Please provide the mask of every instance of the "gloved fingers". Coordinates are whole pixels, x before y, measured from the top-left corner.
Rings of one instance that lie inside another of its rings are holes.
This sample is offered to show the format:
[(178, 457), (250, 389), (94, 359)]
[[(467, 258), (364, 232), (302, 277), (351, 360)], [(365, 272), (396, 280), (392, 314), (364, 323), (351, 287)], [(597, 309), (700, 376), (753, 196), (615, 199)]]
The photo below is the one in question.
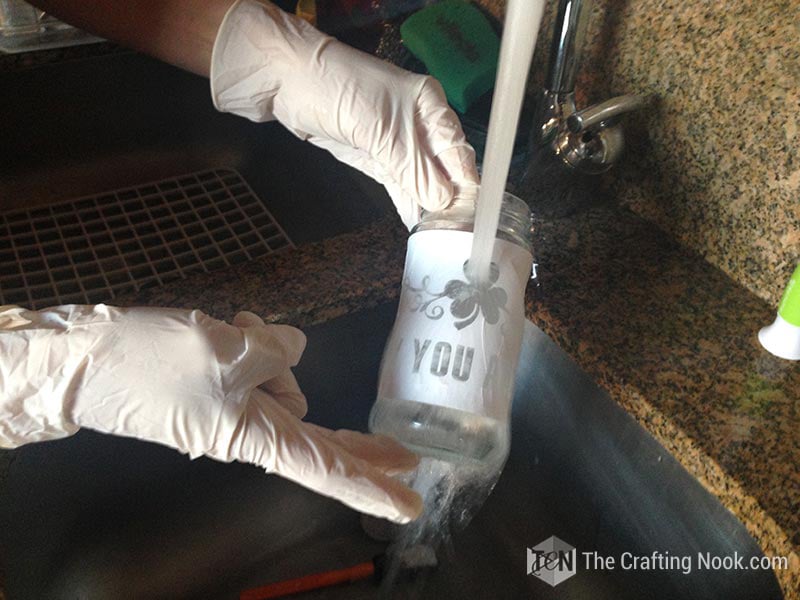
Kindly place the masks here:
[(287, 370), (282, 373), (268, 380), (252, 391), (251, 397), (257, 401), (260, 401), (259, 394), (267, 394), (296, 417), (302, 419), (306, 414), (308, 410), (306, 398), (299, 387), (295, 378), (291, 371)]
[(421, 213), (420, 206), (415, 198), (409, 194), (398, 184), (391, 180), (387, 180), (384, 185), (391, 198), (402, 221), (409, 231), (421, 220)]
[[(267, 392), (278, 402), (298, 418), (304, 418), (308, 408), (305, 396), (302, 392), (292, 372), (288, 368), (276, 374), (260, 384), (261, 388)], [(233, 324), (241, 328), (250, 327), (262, 327), (269, 328), (259, 316), (249, 311), (241, 311), (234, 317)], [(288, 343), (296, 345), (300, 342), (299, 338)], [(305, 337), (301, 332), (303, 349), (305, 345)], [(292, 331), (289, 336), (297, 336)], [(258, 388), (254, 389), (253, 393), (259, 392)], [(275, 331), (280, 333), (280, 329)]]
[(432, 77), (427, 77), (420, 90), (418, 98), (418, 114), (417, 118), (418, 134), (425, 141), (431, 152), (437, 159), (440, 167), (454, 185), (479, 184), (479, 180), (474, 151), (466, 140), (459, 118), (447, 102), (444, 91), (440, 83)]
[(477, 191), (480, 181), (476, 165), (475, 153), (472, 147), (465, 143), (453, 146), (443, 151), (437, 155), (437, 159), (442, 168), (447, 174), (454, 187), (454, 196), (459, 196), (463, 192), (477, 196)]
[[(309, 434), (326, 438), (354, 457), (366, 461), (371, 465), (387, 474), (392, 475), (403, 473), (413, 470), (419, 464), (419, 457), (395, 440), (388, 436), (380, 434), (368, 434), (347, 429), (333, 430), (311, 423), (306, 422), (302, 425)], [(250, 400), (257, 403), (259, 411), (269, 418), (270, 412), (276, 402), (299, 418), (303, 418), (298, 415), (281, 399), (256, 388)]]
[(0, 308), (0, 330), (8, 330), (21, 328), (33, 324), (38, 314), (34, 312), (15, 305), (2, 305)]
[[(433, 77), (419, 77), (418, 89), (416, 94), (412, 127), (396, 133), (375, 153), (375, 157), (382, 165), (391, 181), (400, 189), (392, 191), (389, 180), (385, 182), (401, 213), (408, 212), (405, 197), (411, 198), (412, 203), (430, 211), (436, 211), (446, 208), (452, 201), (459, 188), (468, 185), (477, 185), (479, 181), (474, 152), (467, 142), (457, 115), (448, 105), (443, 88)], [(408, 225), (412, 218), (406, 214), (403, 221)]]
[[(400, 482), (387, 475), (367, 461), (353, 456), (341, 447), (323, 436), (315, 435), (307, 430), (303, 434), (293, 436), (291, 441), (281, 445), (283, 454), (278, 456), (275, 465), (275, 472), (312, 490), (335, 499), (356, 510), (399, 523), (406, 523), (420, 515), (423, 508), (420, 496)], [(278, 432), (280, 440), (285, 432)]]
[(265, 325), (263, 319), (254, 313), (249, 311), (239, 311), (233, 318), (232, 325), (242, 328), (244, 327), (261, 326)]
[(296, 482), (316, 492), (335, 499), (359, 511), (401, 523), (407, 522), (417, 517), (423, 508), (420, 496), (398, 481), (388, 476), (369, 462), (351, 454), (342, 446), (333, 441), (316, 426), (310, 426), (292, 415), (288, 411), (265, 395), (260, 410), (248, 410), (248, 423), (246, 427), (245, 441), (240, 448), (245, 454), (244, 459), (257, 458), (257, 462), (270, 471)]
[[(240, 330), (244, 338), (237, 365), (231, 376), (236, 378), (239, 386), (251, 389), (285, 373), (299, 362), (306, 345), (306, 336), (298, 329), (285, 325), (265, 324), (257, 315), (242, 312), (236, 315), (233, 322)], [(282, 385), (289, 385), (283, 380)]]
[[(368, 434), (347, 429), (333, 430), (311, 423), (305, 423), (305, 428), (314, 434), (326, 438), (356, 458), (368, 461), (370, 464), (388, 474), (397, 474), (410, 471), (418, 465), (419, 460), (418, 456), (390, 437), (380, 434)], [(275, 394), (272, 390), (267, 393), (256, 387), (251, 396), (251, 401), (257, 404), (261, 412), (269, 417), (269, 413), (274, 403), (278, 403), (300, 420), (307, 411), (304, 395), (300, 394), (303, 400), (303, 408), (302, 413), (292, 401)], [(287, 374), (294, 380), (293, 375)]]
[[(306, 338), (304, 334), (298, 329), (289, 325), (273, 324), (266, 324), (261, 317), (249, 311), (241, 311), (234, 316), (232, 324), (241, 329), (250, 329), (264, 334), (268, 337), (277, 339), (283, 346), (293, 351), (296, 356), (295, 365), (305, 348)], [(259, 337), (263, 341), (264, 335)]]
[(306, 427), (313, 429), (320, 435), (341, 447), (354, 457), (367, 461), (374, 467), (379, 469), (388, 475), (395, 475), (413, 470), (419, 463), (419, 457), (391, 437), (379, 434), (368, 434), (347, 429), (332, 430), (310, 423), (306, 423)]
[[(421, 79), (421, 83), (416, 101), (416, 112), (414, 120), (415, 152), (420, 155), (416, 162), (425, 166), (425, 170), (418, 169), (418, 173), (430, 172), (433, 176), (425, 179), (424, 195), (420, 193), (418, 203), (425, 209), (431, 211), (441, 210), (451, 203), (455, 189), (467, 183), (477, 185), (479, 180), (475, 159), (474, 151), (467, 142), (459, 118), (448, 104), (442, 85), (435, 79), (429, 76)], [(410, 193), (409, 186), (403, 183), (400, 177), (401, 185)]]
[(439, 165), (427, 139), (418, 131), (426, 127), (417, 125), (414, 130), (403, 135), (399, 134), (386, 145), (375, 157), (391, 179), (415, 204), (429, 211), (441, 210), (449, 205), (453, 198), (453, 186)]

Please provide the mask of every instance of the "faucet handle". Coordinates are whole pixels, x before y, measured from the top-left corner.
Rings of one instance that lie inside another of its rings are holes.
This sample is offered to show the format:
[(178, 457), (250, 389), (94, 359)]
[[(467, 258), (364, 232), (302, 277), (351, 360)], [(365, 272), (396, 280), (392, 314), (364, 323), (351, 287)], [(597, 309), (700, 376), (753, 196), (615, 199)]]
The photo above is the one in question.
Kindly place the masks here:
[(641, 96), (633, 95), (621, 95), (571, 114), (566, 121), (567, 127), (571, 132), (576, 134), (593, 129), (597, 130), (612, 124), (622, 115), (640, 108), (644, 105), (644, 100)]

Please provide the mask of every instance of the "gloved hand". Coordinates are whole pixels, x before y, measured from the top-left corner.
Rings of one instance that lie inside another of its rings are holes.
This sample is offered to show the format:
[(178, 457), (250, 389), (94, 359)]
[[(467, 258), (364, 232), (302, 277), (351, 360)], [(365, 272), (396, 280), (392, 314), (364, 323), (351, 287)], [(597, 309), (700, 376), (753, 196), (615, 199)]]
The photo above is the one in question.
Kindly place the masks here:
[(235, 460), (255, 464), (361, 511), (400, 522), (408, 522), (422, 511), (420, 497), (390, 476), (416, 466), (416, 456), (389, 438), (344, 430), (333, 431), (301, 421), (308, 407), (289, 368), (297, 364), (305, 346), (305, 335), (294, 327), (266, 324), (253, 313), (239, 312), (231, 326), (197, 311), (139, 308), (125, 309), (100, 306), (64, 306), (36, 312), (14, 307), (0, 307), (0, 446), (7, 447), (71, 435), (81, 427), (161, 443), (198, 458), (202, 454), (223, 461)]
[(252, 0), (238, 0), (228, 11), (219, 29), (213, 51), (210, 74), (213, 101), (218, 110), (233, 113), (258, 122), (276, 119), (297, 136), (331, 152), (338, 159), (362, 171), (386, 186), (404, 223), (410, 228), (419, 221), (419, 209), (439, 210), (447, 206), (461, 187), (472, 187), (478, 183), (474, 152), (466, 141), (458, 119), (447, 103), (441, 86), (435, 79), (411, 73), (352, 48), (320, 32), (304, 21), (282, 11), (273, 5)]

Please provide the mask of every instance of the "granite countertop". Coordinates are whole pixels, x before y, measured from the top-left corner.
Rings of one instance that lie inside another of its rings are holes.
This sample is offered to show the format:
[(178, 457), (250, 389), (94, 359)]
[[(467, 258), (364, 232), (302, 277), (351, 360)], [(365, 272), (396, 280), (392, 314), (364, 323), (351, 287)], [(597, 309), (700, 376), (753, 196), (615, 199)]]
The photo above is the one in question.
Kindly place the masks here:
[[(745, 524), (767, 556), (789, 556), (790, 569), (776, 572), (787, 599), (800, 599), (800, 369), (796, 364), (773, 357), (761, 348), (755, 334), (775, 317), (772, 308), (699, 257), (684, 250), (655, 227), (624, 209), (598, 208), (566, 218), (538, 223), (537, 257), (544, 293), (527, 295), (527, 317), (557, 342), (691, 473)], [(301, 247), (227, 271), (203, 275), (117, 299), (118, 304), (158, 305), (201, 309), (216, 317), (229, 320), (238, 310), (251, 310), (271, 321), (305, 326), (390, 301), (399, 295), (407, 235), (397, 219), (387, 218), (356, 232)]]
[(70, 61), (111, 54), (121, 54), (134, 52), (109, 42), (103, 41), (101, 42), (91, 43), (73, 46), (68, 46), (10, 54), (0, 53), (0, 73), (7, 73), (47, 65), (58, 65)]

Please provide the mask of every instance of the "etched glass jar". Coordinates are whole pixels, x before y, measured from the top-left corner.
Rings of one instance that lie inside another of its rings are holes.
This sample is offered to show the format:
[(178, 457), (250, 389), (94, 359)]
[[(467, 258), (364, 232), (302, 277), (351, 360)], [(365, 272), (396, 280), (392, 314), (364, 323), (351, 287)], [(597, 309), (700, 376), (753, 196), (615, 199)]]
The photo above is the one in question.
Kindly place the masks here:
[(420, 455), (455, 463), (472, 463), (498, 473), (507, 457), (510, 443), (509, 420), (515, 373), (520, 350), (524, 321), (524, 293), (532, 268), (532, 229), (530, 208), (520, 199), (505, 193), (492, 257), (490, 277), (484, 284), (471, 279), (467, 267), (473, 236), (474, 204), (466, 201), (444, 211), (425, 214), (409, 238), (403, 283), (396, 319), (383, 355), (377, 399), (370, 416), (370, 431), (391, 435)]

